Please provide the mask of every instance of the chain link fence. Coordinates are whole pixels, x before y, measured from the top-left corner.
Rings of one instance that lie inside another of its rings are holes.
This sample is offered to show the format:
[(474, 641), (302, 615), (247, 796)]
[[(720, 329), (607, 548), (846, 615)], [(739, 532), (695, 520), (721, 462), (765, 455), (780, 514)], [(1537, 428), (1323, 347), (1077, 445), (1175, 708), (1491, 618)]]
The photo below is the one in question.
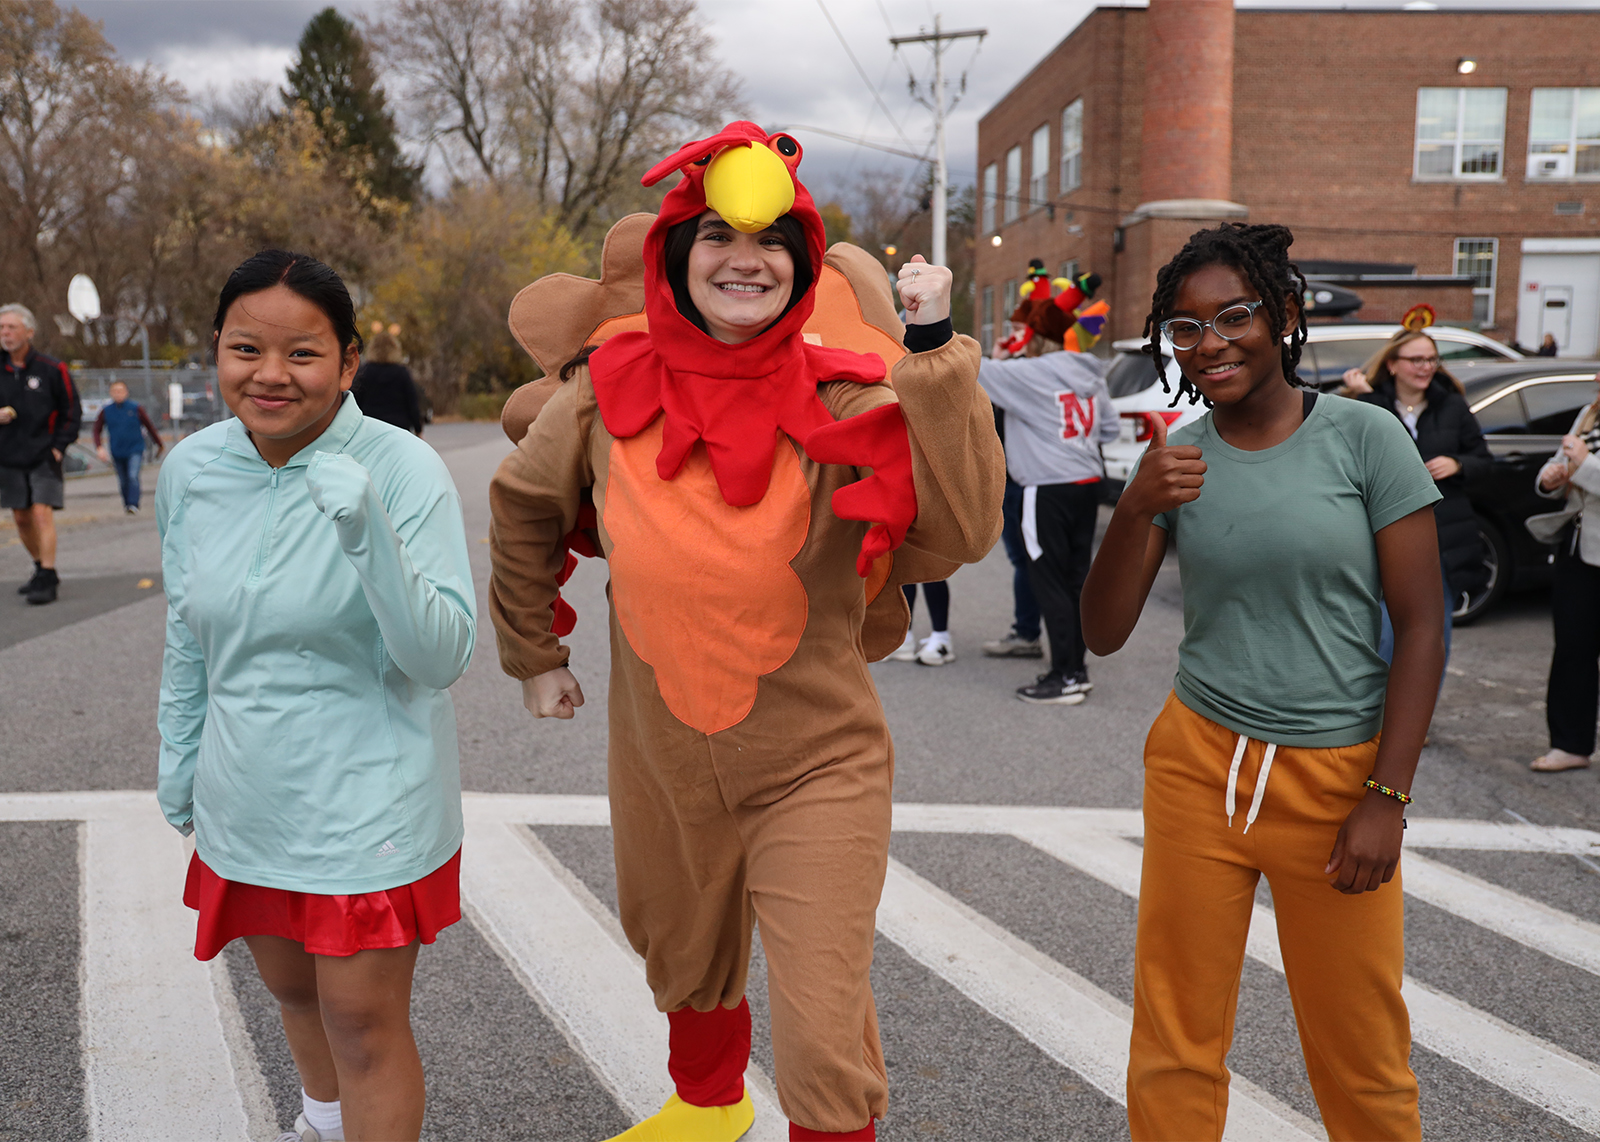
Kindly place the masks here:
[(70, 369), (83, 406), (83, 428), (78, 442), (69, 448), (64, 464), (68, 475), (97, 474), (111, 469), (94, 454), (93, 426), (102, 407), (110, 402), (110, 386), (117, 381), (128, 386), (130, 399), (140, 404), (160, 431), (168, 448), (182, 437), (232, 415), (220, 397), (214, 367), (175, 367), (154, 361), (148, 371), (140, 364), (115, 368), (82, 368)]

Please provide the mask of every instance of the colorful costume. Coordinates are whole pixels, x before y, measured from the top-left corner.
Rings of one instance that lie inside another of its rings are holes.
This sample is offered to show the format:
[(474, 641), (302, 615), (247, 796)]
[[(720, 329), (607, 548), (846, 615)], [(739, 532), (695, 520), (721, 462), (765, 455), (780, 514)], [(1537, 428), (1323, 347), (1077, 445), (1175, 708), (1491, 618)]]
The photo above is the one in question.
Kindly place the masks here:
[(1096, 302), (1090, 301), (1101, 283), (1099, 274), (1085, 273), (1074, 279), (1048, 277), (1041, 259), (1030, 260), (1028, 277), (1018, 289), (1019, 305), (1009, 319), (1023, 328), (999, 344), (1012, 355), (1021, 354), (1036, 333), (1047, 340), (1059, 342), (1066, 351), (1088, 352), (1103, 333), (1109, 313), (1109, 304), (1103, 300)]
[[(608, 236), (600, 282), (557, 275), (527, 287), (512, 306), (512, 329), (549, 375), (586, 344), (603, 343), (565, 384), (552, 375), (514, 396), (504, 422), (518, 446), (494, 478), (491, 605), (505, 671), (524, 680), (567, 664), (557, 633), (572, 620), (557, 596), (575, 550), (603, 553), (611, 568), (610, 792), (622, 923), (672, 1028), (670, 1068), (682, 1102), (698, 1107), (739, 1105), (751, 1033), (744, 995), (753, 921), (759, 920), (768, 963), (777, 1088), (794, 1137), (869, 1136), (888, 1099), (868, 975), (889, 837), (892, 745), (867, 664), (897, 647), (908, 622), (900, 584), (947, 577), (960, 562), (979, 560), (999, 537), (1003, 463), (989, 404), (975, 383), (980, 350), (966, 337), (906, 356), (882, 265), (857, 248), (837, 244), (824, 258), (822, 221), (793, 172), (801, 156), (793, 139), (738, 122), (655, 167), (645, 184), (682, 170), (659, 215), (624, 218)], [(680, 313), (663, 266), (667, 231), (711, 208), (745, 233), (759, 232), (785, 211), (803, 225), (816, 284), (771, 326), (744, 344), (717, 342)], [(743, 1131), (749, 1118), (730, 1111), (727, 1138)]]

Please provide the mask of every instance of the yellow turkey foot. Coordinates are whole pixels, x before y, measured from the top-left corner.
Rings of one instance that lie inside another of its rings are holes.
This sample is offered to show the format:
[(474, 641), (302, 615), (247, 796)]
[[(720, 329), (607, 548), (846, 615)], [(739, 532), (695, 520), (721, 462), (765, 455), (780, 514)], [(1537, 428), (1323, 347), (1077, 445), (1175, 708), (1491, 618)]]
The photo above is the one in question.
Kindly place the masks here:
[(659, 1112), (613, 1138), (607, 1142), (735, 1142), (750, 1129), (754, 1118), (753, 1104), (748, 1089), (739, 1102), (723, 1106), (701, 1107), (684, 1102), (674, 1093)]

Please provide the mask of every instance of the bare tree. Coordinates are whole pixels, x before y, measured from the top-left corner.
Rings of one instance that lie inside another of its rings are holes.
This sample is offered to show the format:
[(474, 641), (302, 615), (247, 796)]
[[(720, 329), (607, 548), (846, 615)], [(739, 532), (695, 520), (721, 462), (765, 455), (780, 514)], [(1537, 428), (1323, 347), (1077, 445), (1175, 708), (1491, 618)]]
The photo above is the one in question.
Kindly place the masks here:
[(493, 179), (501, 172), (505, 128), (502, 122), (507, 33), (505, 0), (402, 0), (384, 8), (379, 18), (364, 18), (365, 31), (380, 62), (398, 77), (404, 90), (404, 104), (423, 143), (436, 151), (458, 178), (463, 158), (483, 176)]
[(581, 234), (625, 211), (653, 200), (637, 187), (637, 176), (670, 148), (741, 113), (738, 81), (715, 57), (714, 44), (692, 0), (404, 0), (381, 11), (368, 26), (371, 39), (398, 81), (417, 133), (433, 146), (465, 148), (483, 178), (522, 184), (571, 231)]

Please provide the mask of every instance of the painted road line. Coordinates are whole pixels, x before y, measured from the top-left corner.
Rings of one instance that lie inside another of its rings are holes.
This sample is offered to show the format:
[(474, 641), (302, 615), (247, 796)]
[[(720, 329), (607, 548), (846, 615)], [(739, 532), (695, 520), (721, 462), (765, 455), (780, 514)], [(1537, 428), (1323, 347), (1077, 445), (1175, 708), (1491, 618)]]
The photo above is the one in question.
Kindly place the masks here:
[(186, 862), (185, 845), (160, 814), (154, 795), (144, 793), (137, 801), (101, 799), (93, 807), (102, 814), (81, 826), (83, 958), (82, 1042), (90, 1138), (108, 1140), (184, 1137), (244, 1140), (249, 1128), (213, 988), (211, 969), (193, 957), (194, 915), (180, 902)]
[(1407, 894), (1535, 950), (1596, 975), (1600, 975), (1600, 926), (1526, 897), (1411, 851), (1403, 859), (1403, 884)]
[[(667, 1069), (668, 1021), (655, 1008), (639, 956), (617, 942), (615, 928), (598, 920), (594, 911), (602, 906), (583, 902), (543, 845), (518, 823), (479, 813), (478, 798), (466, 803), (470, 842), (462, 850), (462, 895), (470, 917), (623, 1108), (637, 1120), (655, 1113), (674, 1091)], [(787, 1137), (787, 1125), (762, 1076), (751, 1074), (748, 1083), (756, 1109), (756, 1123), (748, 1136), (754, 1142), (772, 1142)]]
[[(1489, 1082), (1591, 1134), (1600, 1134), (1600, 1067), (1407, 976), (1403, 983), (1414, 1042), (1473, 1072)], [(1124, 839), (1106, 836), (1040, 831), (1021, 839), (1136, 899), (1143, 850)], [(1258, 905), (1254, 909), (1246, 950), (1251, 957), (1281, 973), (1284, 969), (1274, 913)]]
[[(896, 831), (974, 833), (1021, 835), (1043, 829), (1071, 830), (1134, 838), (1144, 835), (1139, 810), (966, 804), (895, 803), (893, 824)], [(1566, 827), (1527, 825), (1452, 818), (1412, 818), (1406, 840), (1407, 848), (1552, 853), (1600, 857), (1600, 831)], [(609, 809), (605, 796), (465, 793), (464, 802), (473, 805), (476, 819), (493, 819), (535, 825), (609, 825)], [(103, 792), (29, 793), (0, 794), (0, 820), (93, 819), (149, 803), (148, 792)]]
[[(896, 860), (891, 860), (878, 915), (878, 929), (927, 968), (1019, 1033), (1061, 1065), (1075, 1073), (1124, 1106), (1132, 1010), (1123, 1003), (943, 892)], [(1297, 1112), (1236, 1076), (1231, 1089), (1226, 1139), (1242, 1142), (1291, 1142), (1319, 1137), (1322, 1131)]]
[[(1044, 828), (1138, 838), (1144, 834), (1140, 810), (971, 804), (935, 804), (903, 802), (893, 806), (893, 829), (904, 832), (937, 832), (1023, 835)], [(1556, 826), (1534, 826), (1455, 818), (1413, 818), (1405, 840), (1408, 848), (1559, 853), (1569, 855), (1600, 856), (1600, 831)], [(466, 793), (464, 797), (484, 817), (536, 825), (608, 825), (608, 802), (604, 796)], [(0, 797), (0, 818), (4, 817), (4, 799)]]

